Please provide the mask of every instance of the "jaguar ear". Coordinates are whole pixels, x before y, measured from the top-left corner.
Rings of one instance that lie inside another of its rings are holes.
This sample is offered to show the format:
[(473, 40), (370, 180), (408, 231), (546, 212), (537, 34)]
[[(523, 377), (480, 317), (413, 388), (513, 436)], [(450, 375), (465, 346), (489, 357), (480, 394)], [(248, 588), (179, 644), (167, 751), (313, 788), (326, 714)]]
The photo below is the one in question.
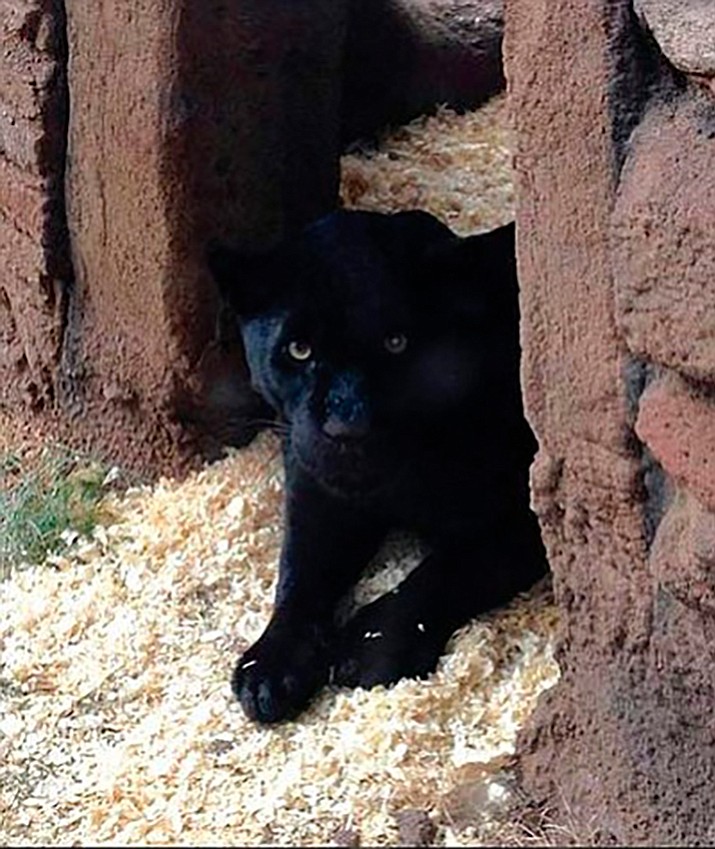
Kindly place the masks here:
[(477, 275), (483, 280), (493, 280), (498, 286), (503, 278), (515, 278), (516, 272), (515, 239), (515, 229), (514, 222), (486, 232), (461, 238), (456, 236), (449, 240), (433, 245), (429, 251), (429, 260), (434, 263), (439, 263), (443, 268), (461, 276)]
[(515, 229), (512, 223), (487, 232), (465, 237), (454, 236), (449, 240), (433, 246), (427, 253), (417, 274), (417, 279), (422, 281), (425, 290), (438, 299), (442, 299), (445, 286), (449, 287), (451, 303), (457, 312), (471, 315), (473, 319), (486, 316), (508, 315), (516, 309), (518, 321), (518, 286), (515, 251)]
[(217, 285), (222, 298), (233, 310), (239, 318), (247, 317), (264, 311), (270, 307), (276, 296), (278, 285), (273, 253), (255, 254), (244, 253), (217, 241), (213, 241), (206, 247), (205, 260)]

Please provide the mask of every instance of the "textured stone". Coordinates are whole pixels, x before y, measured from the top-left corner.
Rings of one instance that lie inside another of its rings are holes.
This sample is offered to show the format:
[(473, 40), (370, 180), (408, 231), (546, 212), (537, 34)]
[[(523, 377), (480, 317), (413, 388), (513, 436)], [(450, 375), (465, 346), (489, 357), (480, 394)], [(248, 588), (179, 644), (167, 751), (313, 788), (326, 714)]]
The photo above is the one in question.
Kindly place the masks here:
[(712, 283), (715, 264), (715, 243), (712, 238), (712, 223), (715, 218), (715, 101), (694, 88), (684, 93), (650, 109), (633, 135), (623, 172), (613, 225), (617, 320), (629, 349), (640, 356), (673, 367), (697, 379), (715, 378), (715, 290)]
[[(541, 704), (530, 732), (521, 736), (522, 769), (531, 792), (562, 799), (584, 821), (621, 795), (629, 774), (619, 759), (618, 731), (610, 717), (613, 667), (625, 640), (637, 642), (646, 631), (647, 593), (642, 588), (645, 547), (640, 530), (638, 461), (627, 445), (627, 391), (621, 377), (627, 365), (612, 317), (611, 263), (606, 239), (614, 181), (611, 124), (602, 99), (611, 72), (603, 39), (619, 25), (602, 5), (580, 0), (520, 2), (507, 3), (505, 58), (516, 128), (517, 223), (522, 325), (522, 375), (527, 413), (541, 447), (532, 474), (533, 505), (539, 516), (565, 624), (559, 655), (563, 679)], [(618, 819), (618, 805), (608, 816)]]
[(651, 31), (667, 58), (680, 70), (691, 73), (715, 75), (715, 6), (711, 0), (634, 0), (634, 6), (637, 13)]
[(47, 216), (52, 214), (50, 207), (53, 199), (49, 181), (37, 175), (30, 174), (7, 160), (0, 157), (0, 212), (6, 219), (10, 219), (15, 227), (34, 239), (41, 240)]
[[(681, 604), (697, 611), (702, 610), (712, 616), (715, 612), (715, 513), (685, 489), (681, 489), (676, 494), (660, 525), (650, 558), (652, 575), (658, 589), (671, 596)], [(692, 669), (693, 674), (697, 673), (699, 664), (695, 663)]]
[[(613, 179), (609, 119), (597, 88), (607, 85), (608, 67), (596, 35), (587, 37), (591, 26), (605, 28), (604, 13), (598, 9), (583, 9), (584, 22), (577, 20), (584, 4), (541, 0), (531, 5), (514, 1), (508, 6), (506, 56), (517, 135), (515, 159), (517, 188), (521, 193), (517, 214), (520, 274), (527, 282), (521, 292), (523, 365), (522, 374), (528, 415), (539, 435), (543, 451), (561, 458), (576, 440), (618, 453), (624, 449), (622, 422), (626, 395), (616, 376), (625, 366), (612, 320), (611, 261), (606, 244), (593, 237), (608, 226)], [(558, 55), (568, 54), (571, 65), (567, 76)], [(589, 88), (579, 86), (578, 79), (593, 78)], [(574, 41), (580, 45), (578, 51), (570, 50)]]
[(0, 293), (4, 293), (5, 310), (11, 314), (5, 318), (6, 332), (12, 339), (10, 348), (0, 350), (0, 364), (8, 374), (12, 374), (14, 379), (0, 387), (0, 397), (12, 397), (11, 389), (13, 381), (17, 381), (21, 395), (35, 407), (44, 405), (51, 397), (60, 330), (57, 296), (52, 279), (46, 275), (46, 252), (40, 244), (0, 217), (0, 266), (2, 273)]
[(41, 117), (47, 90), (54, 84), (57, 68), (53, 56), (36, 50), (20, 37), (6, 39), (0, 54), (0, 99), (3, 111), (18, 117), (35, 120)]
[(49, 409), (53, 402), (61, 332), (61, 314), (69, 264), (62, 211), (66, 106), (61, 8), (44, 0), (7, 1), (0, 3), (0, 34), (4, 46), (0, 54), (0, 300), (2, 304), (0, 363), (0, 403), (16, 408), (18, 401), (29, 406), (34, 414), (41, 408)]
[(715, 511), (715, 405), (710, 394), (703, 394), (688, 388), (675, 374), (652, 384), (641, 397), (636, 425), (637, 434), (668, 473), (682, 486), (686, 487), (711, 509)]
[[(647, 845), (705, 844), (711, 839), (715, 805), (711, 784), (715, 739), (712, 718), (713, 620), (698, 609), (695, 575), (704, 571), (692, 563), (697, 545), (710, 552), (710, 530), (690, 534), (693, 548), (688, 549), (671, 504), (668, 476), (633, 433), (642, 388), (654, 369), (637, 356), (653, 350), (623, 339), (626, 322), (649, 321), (642, 301), (628, 313), (621, 294), (634, 286), (631, 268), (651, 265), (658, 280), (671, 261), (694, 293), (705, 276), (682, 268), (671, 244), (670, 225), (691, 224), (693, 231), (678, 230), (691, 257), (711, 256), (706, 228), (713, 215), (694, 179), (707, 184), (712, 167), (678, 110), (696, 94), (679, 94), (671, 72), (648, 42), (626, 0), (506, 0), (505, 64), (516, 125), (517, 225), (522, 324), (523, 380), (527, 412), (541, 446), (532, 473), (532, 498), (542, 526), (564, 624), (556, 654), (563, 673), (559, 683), (544, 696), (519, 742), (520, 768), (526, 787), (538, 800), (546, 800), (579, 830), (598, 824), (596, 844)], [(675, 193), (673, 217), (656, 216), (627, 252), (626, 195), (640, 188), (644, 198)], [(671, 141), (680, 134), (680, 156), (642, 163), (638, 137), (652, 122), (650, 133)], [(704, 282), (687, 324), (684, 308), (681, 329), (691, 337), (707, 298)], [(625, 159), (624, 184), (615, 222), (613, 212)], [(698, 126), (708, 133), (708, 105)], [(677, 296), (657, 309), (674, 311)], [(688, 588), (681, 599), (672, 597), (675, 587)], [(656, 105), (670, 98), (672, 110)], [(690, 558), (687, 570), (678, 557)]]
[(712, 758), (715, 724), (712, 707), (715, 696), (715, 558), (715, 516), (687, 492), (680, 491), (660, 524), (651, 552), (649, 564), (653, 582), (651, 631), (640, 673), (620, 707), (620, 725), (632, 757), (634, 779), (642, 788), (649, 805), (634, 813), (640, 814), (647, 842), (652, 846), (661, 834), (663, 842), (672, 845), (713, 845)]
[(715, 95), (715, 77), (699, 76), (694, 75), (690, 78), (697, 83), (708, 92), (709, 95)]
[(359, 136), (371, 134), (388, 124), (402, 123), (443, 103), (456, 107), (472, 107), (503, 88), (501, 49), (503, 26), (503, 0), (352, 0), (344, 72), (344, 91), (342, 111), (343, 138), (349, 141)]
[[(42, 144), (45, 139), (45, 130), (40, 122), (29, 118), (17, 117), (6, 112), (5, 116), (0, 117), (0, 155), (27, 171), (39, 175), (45, 170), (47, 163), (42, 156)], [(4, 109), (0, 103), (0, 115)]]

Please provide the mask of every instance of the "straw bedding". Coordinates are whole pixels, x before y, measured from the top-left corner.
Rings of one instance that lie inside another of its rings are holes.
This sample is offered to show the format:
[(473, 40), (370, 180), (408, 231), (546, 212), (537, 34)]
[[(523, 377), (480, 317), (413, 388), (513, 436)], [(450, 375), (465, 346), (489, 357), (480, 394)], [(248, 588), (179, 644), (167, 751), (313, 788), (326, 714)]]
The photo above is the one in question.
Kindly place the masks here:
[[(469, 845), (486, 839), (490, 805), (508, 790), (495, 779), (537, 697), (559, 674), (551, 653), (557, 615), (544, 586), (501, 611), (478, 619), (454, 637), (435, 674), (426, 681), (406, 681), (368, 691), (327, 689), (298, 721), (267, 730), (250, 724), (232, 699), (227, 682), (237, 654), (259, 635), (269, 614), (281, 533), (282, 472), (276, 436), (265, 432), (249, 447), (186, 478), (106, 496), (105, 520), (90, 539), (75, 539), (65, 554), (21, 571), (0, 586), (0, 843), (96, 845), (347, 844), (393, 845), (410, 838), (405, 823), (428, 816), (436, 827), (434, 842)], [(447, 111), (399, 130), (376, 151), (353, 153), (343, 159), (343, 195), (346, 205), (375, 209), (425, 207), (466, 233), (509, 220), (511, 191), (503, 101), (498, 100), (463, 118)], [(384, 591), (416, 564), (420, 546), (400, 536), (391, 539), (361, 586), (359, 602)]]

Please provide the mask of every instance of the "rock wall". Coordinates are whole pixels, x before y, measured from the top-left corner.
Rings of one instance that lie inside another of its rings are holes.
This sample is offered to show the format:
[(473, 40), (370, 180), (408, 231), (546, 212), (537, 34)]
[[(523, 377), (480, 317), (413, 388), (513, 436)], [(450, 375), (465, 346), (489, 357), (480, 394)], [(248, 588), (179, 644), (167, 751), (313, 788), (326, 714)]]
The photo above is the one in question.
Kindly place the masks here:
[(715, 810), (712, 782), (715, 746), (713, 638), (715, 630), (715, 460), (715, 250), (710, 232), (715, 210), (715, 63), (712, 56), (712, 8), (705, 3), (610, 0), (507, 0), (505, 62), (517, 129), (518, 255), (522, 295), (525, 400), (541, 446), (532, 474), (533, 500), (542, 525), (565, 622), (559, 650), (562, 681), (542, 702), (520, 745), (525, 783), (535, 796), (546, 798), (598, 842), (631, 845), (711, 845)]
[(50, 0), (7, 0), (0, 5), (0, 163), (0, 406), (27, 408), (34, 415), (52, 406), (55, 396), (55, 369), (70, 273), (64, 217), (63, 185), (67, 111), (67, 90), (65, 72), (66, 49), (62, 8)]

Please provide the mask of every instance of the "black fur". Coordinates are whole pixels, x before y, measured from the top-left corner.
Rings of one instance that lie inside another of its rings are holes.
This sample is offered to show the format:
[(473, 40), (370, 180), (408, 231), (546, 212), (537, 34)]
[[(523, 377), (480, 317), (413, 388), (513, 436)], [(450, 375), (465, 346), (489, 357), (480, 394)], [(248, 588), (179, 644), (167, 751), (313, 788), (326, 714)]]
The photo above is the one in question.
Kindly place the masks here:
[[(274, 610), (263, 636), (240, 658), (232, 685), (248, 717), (268, 723), (296, 716), (331, 675), (338, 684), (368, 686), (432, 672), (451, 634), (474, 615), (506, 602), (545, 573), (546, 561), (537, 523), (529, 507), (528, 469), (537, 445), (523, 414), (519, 378), (518, 296), (512, 225), (462, 240), (426, 212), (389, 215), (336, 211), (265, 257), (244, 257), (226, 248), (215, 248), (208, 259), (215, 277), (239, 318), (254, 386), (285, 422), (284, 457), (286, 477), (285, 531)], [(346, 625), (337, 625), (334, 611), (393, 526), (418, 532), (432, 552), (395, 591), (364, 607)]]

